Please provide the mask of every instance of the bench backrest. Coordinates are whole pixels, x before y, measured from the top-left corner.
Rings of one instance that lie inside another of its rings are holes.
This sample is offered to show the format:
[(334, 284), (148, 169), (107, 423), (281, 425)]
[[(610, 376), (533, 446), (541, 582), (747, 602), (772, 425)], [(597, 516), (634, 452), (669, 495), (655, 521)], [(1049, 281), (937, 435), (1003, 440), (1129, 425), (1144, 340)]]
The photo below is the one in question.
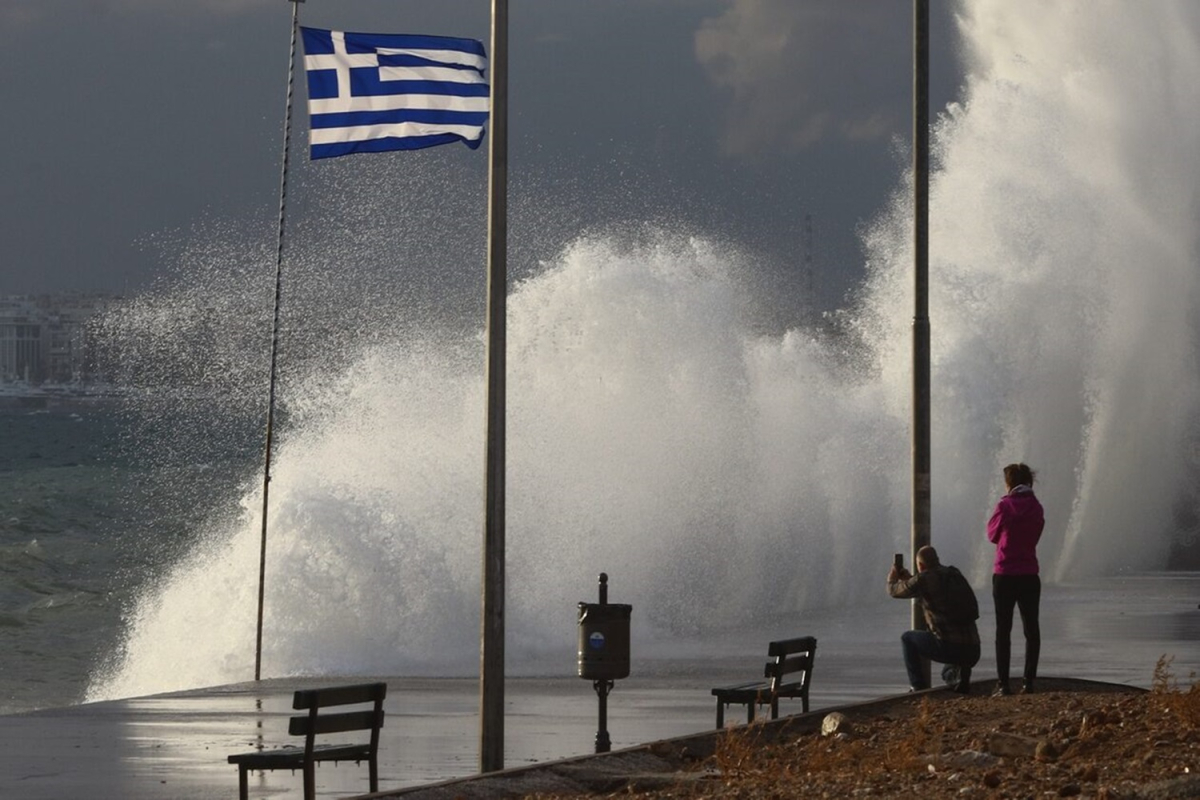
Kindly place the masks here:
[[(290, 717), (289, 734), (306, 737), (306, 751), (311, 752), (315, 743), (315, 736), (357, 730), (371, 730), (370, 746), (372, 754), (378, 750), (379, 732), (384, 720), (383, 702), (387, 691), (386, 682), (295, 691), (293, 701), (293, 709), (308, 709), (308, 715)], [(374, 707), (369, 710), (360, 710), (321, 714), (322, 708), (365, 704), (372, 703)]]
[(764, 667), (764, 677), (769, 678), (772, 691), (777, 691), (784, 685), (786, 676), (801, 673), (791, 684), (798, 684), (802, 688), (806, 688), (811, 678), (816, 646), (816, 637), (800, 637), (792, 639), (769, 642), (768, 653), (769, 660)]

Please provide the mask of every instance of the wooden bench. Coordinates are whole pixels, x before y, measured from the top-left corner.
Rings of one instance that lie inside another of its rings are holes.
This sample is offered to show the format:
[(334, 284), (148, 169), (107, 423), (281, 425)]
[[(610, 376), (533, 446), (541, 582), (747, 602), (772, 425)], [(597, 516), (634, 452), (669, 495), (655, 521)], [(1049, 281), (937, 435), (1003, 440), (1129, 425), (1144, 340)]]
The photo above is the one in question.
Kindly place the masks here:
[(801, 698), (804, 713), (809, 711), (809, 692), (817, 639), (813, 637), (800, 637), (792, 639), (769, 642), (768, 659), (765, 665), (764, 674), (765, 680), (714, 688), (710, 691), (717, 699), (716, 728), (724, 728), (725, 706), (736, 703), (747, 705), (747, 723), (754, 722), (756, 705), (770, 703), (771, 719), (777, 719), (779, 715), (779, 698)]
[[(386, 682), (295, 691), (292, 709), (307, 710), (308, 714), (290, 717), (289, 735), (305, 737), (304, 747), (291, 746), (270, 750), (262, 750), (228, 756), (228, 762), (239, 766), (239, 795), (242, 800), (248, 799), (248, 771), (255, 770), (303, 769), (304, 800), (315, 800), (315, 764), (327, 761), (368, 761), (370, 792), (378, 792), (378, 764), (377, 759), (380, 731), (384, 721), (383, 701), (387, 691)], [(358, 730), (371, 731), (369, 742), (360, 744), (316, 744), (317, 736)], [(339, 711), (335, 713), (320, 713), (323, 708), (373, 703), (370, 710)]]

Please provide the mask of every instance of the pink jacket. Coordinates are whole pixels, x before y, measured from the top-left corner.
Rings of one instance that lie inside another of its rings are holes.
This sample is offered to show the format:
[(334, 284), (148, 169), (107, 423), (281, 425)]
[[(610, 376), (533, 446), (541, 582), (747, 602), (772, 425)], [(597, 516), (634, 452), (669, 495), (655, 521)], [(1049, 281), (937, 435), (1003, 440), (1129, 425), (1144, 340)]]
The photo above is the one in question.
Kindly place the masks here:
[(1036, 554), (1036, 547), (1044, 527), (1044, 515), (1043, 508), (1030, 487), (1018, 486), (1000, 500), (988, 523), (987, 532), (989, 541), (997, 546), (993, 573), (1003, 575), (1037, 575), (1039, 570)]

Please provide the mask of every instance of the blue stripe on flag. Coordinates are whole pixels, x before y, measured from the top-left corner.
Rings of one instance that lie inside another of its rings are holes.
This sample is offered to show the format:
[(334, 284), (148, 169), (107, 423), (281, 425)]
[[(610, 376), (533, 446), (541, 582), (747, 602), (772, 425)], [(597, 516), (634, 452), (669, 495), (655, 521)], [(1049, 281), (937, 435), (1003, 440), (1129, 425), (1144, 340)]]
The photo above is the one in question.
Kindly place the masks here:
[(489, 113), (489, 87), (484, 77), (487, 61), (482, 43), (469, 39), (429, 36), (348, 33), (302, 27), (309, 98), (311, 159), (363, 152), (416, 149), (459, 141), (474, 149), (481, 143)]
[(487, 112), (450, 112), (432, 109), (399, 109), (387, 111), (371, 111), (351, 112), (340, 114), (322, 114), (312, 120), (313, 129), (322, 129), (413, 122), (437, 125), (483, 125), (487, 118)]
[(381, 66), (394, 67), (423, 67), (434, 66), (467, 70), (473, 70), (472, 66), (459, 64), (448, 64), (416, 55), (404, 53), (406, 54), (379, 54), (379, 61)]
[(347, 142), (323, 145), (311, 145), (311, 158), (315, 159), (340, 156), (355, 153), (379, 152), (421, 149), (461, 141), (472, 149), (477, 149), (482, 143), (478, 140), (472, 141), (453, 134), (438, 134), (440, 135), (377, 138), (356, 142)]
[(379, 80), (379, 70), (350, 70), (350, 88), (356, 97), (385, 97), (389, 95), (453, 95), (457, 97), (487, 97), (487, 83), (468, 84), (453, 83), (448, 80)]
[(352, 69), (350, 73), (351, 89), (354, 96), (381, 96), (415, 94), (447, 95), (465, 97), (489, 97), (489, 88), (487, 84), (464, 84), (441, 81), (417, 80), (404, 80), (382, 81), (376, 69)]

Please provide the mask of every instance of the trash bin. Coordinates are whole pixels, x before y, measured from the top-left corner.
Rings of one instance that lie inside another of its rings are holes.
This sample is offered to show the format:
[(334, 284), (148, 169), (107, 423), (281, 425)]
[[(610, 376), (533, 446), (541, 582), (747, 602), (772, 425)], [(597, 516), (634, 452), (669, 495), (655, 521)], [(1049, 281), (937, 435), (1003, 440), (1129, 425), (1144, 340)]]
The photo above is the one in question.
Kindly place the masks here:
[(602, 604), (579, 602), (578, 676), (590, 680), (614, 680), (628, 677), (630, 670), (630, 621), (632, 606), (627, 604)]

